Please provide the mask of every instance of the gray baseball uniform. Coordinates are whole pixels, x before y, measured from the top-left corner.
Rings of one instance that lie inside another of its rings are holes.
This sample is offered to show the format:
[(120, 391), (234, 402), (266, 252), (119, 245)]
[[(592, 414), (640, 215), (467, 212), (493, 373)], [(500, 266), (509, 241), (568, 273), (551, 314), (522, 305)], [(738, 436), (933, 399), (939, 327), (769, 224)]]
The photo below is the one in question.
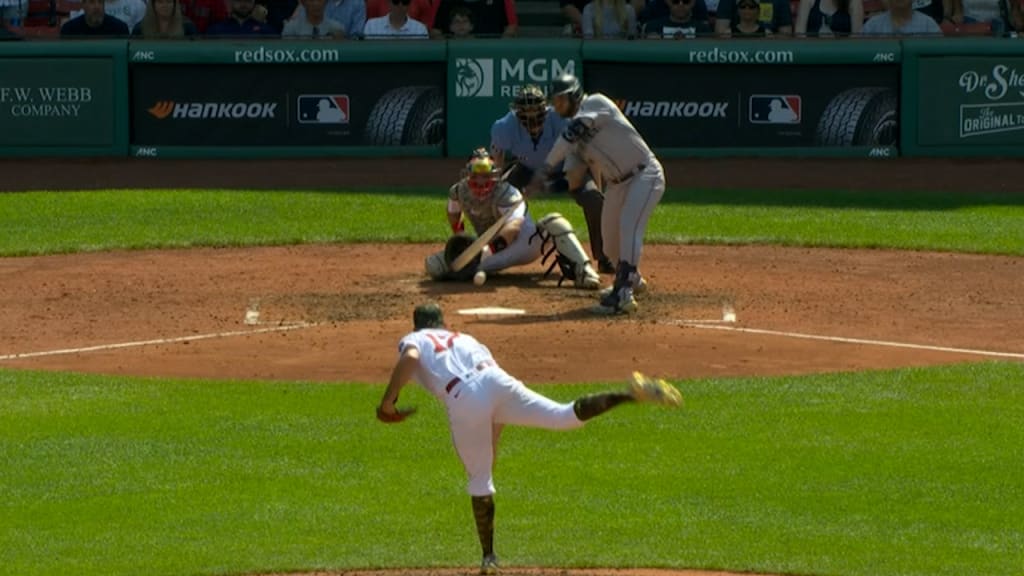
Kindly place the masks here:
[(568, 171), (577, 156), (587, 163), (592, 174), (600, 174), (605, 193), (602, 215), (602, 230), (605, 254), (614, 262), (621, 260), (639, 268), (647, 222), (664, 193), (665, 181), (662, 166), (641, 136), (613, 102), (602, 94), (589, 94), (583, 98), (578, 111), (547, 157), (546, 164), (553, 167), (564, 160)]

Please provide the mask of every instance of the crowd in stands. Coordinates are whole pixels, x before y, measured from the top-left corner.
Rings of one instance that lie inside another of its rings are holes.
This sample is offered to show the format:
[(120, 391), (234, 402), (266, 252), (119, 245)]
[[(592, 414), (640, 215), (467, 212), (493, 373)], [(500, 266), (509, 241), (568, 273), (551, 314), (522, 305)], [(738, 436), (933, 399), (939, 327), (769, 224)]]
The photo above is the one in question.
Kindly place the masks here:
[[(59, 23), (60, 37), (138, 37), (150, 39), (207, 37), (211, 38), (276, 37), (295, 39), (413, 39), (517, 36), (519, 20), (514, 0), (71, 0), (76, 4)], [(1024, 30), (1023, 0), (559, 0), (565, 23), (564, 33), (585, 38), (643, 38), (672, 39), (705, 37), (791, 37), (947, 35), (961, 33), (1003, 35)], [(0, 0), (0, 35), (18, 31), (29, 16), (29, 4), (67, 5), (64, 0)]]

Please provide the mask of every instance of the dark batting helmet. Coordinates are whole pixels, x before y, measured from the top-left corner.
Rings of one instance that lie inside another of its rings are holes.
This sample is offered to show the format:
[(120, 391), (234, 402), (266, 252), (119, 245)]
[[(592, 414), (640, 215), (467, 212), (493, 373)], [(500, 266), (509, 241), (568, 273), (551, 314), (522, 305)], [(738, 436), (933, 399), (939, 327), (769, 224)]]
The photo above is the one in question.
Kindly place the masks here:
[(571, 74), (565, 74), (555, 79), (551, 84), (549, 91), (549, 97), (553, 98), (554, 96), (565, 94), (574, 105), (578, 105), (581, 101), (583, 97), (583, 88), (578, 78)]
[(541, 88), (535, 85), (527, 85), (521, 90), (512, 103), (512, 107), (518, 120), (531, 136), (537, 137), (542, 131), (547, 110), (547, 103), (546, 98)]

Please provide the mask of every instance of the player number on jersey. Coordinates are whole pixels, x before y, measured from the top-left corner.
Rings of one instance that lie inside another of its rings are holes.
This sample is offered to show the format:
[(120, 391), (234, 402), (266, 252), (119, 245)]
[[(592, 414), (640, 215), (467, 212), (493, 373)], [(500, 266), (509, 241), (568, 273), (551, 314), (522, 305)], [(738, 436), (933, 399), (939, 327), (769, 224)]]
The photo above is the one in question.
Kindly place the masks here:
[(428, 337), (434, 345), (434, 351), (439, 354), (451, 349), (454, 339), (460, 334), (454, 331), (447, 339), (442, 339), (433, 334), (427, 334)]

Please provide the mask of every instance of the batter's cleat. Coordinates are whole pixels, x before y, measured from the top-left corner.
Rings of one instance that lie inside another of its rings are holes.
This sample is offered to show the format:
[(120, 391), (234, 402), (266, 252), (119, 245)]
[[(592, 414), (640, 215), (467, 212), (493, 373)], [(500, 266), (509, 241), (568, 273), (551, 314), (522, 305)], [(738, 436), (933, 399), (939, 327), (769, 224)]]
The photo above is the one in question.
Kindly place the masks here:
[(610, 260), (606, 258), (599, 259), (598, 268), (598, 272), (602, 274), (609, 274), (614, 275), (616, 272), (616, 267)]
[(631, 392), (633, 397), (637, 402), (648, 403), (677, 407), (682, 404), (681, 393), (667, 381), (648, 377), (635, 370), (632, 375)]
[[(648, 288), (648, 282), (643, 278), (641, 278), (638, 284), (632, 288), (634, 296), (646, 293)], [(602, 300), (610, 296), (615, 287), (609, 287), (603, 289), (599, 292), (599, 296)]]
[(599, 290), (601, 286), (601, 281), (599, 276), (593, 269), (589, 262), (586, 262), (582, 267), (582, 272), (578, 274), (574, 283), (578, 289), (579, 288), (589, 290)]
[(480, 575), (495, 575), (499, 573), (499, 566), (497, 557), (494, 553), (489, 555), (484, 556), (482, 562), (480, 570)]
[(613, 288), (606, 296), (601, 299), (600, 303), (602, 307), (611, 309), (615, 312), (629, 314), (635, 313), (638, 309), (638, 305), (634, 297), (632, 288), (628, 287), (624, 287), (617, 290)]

